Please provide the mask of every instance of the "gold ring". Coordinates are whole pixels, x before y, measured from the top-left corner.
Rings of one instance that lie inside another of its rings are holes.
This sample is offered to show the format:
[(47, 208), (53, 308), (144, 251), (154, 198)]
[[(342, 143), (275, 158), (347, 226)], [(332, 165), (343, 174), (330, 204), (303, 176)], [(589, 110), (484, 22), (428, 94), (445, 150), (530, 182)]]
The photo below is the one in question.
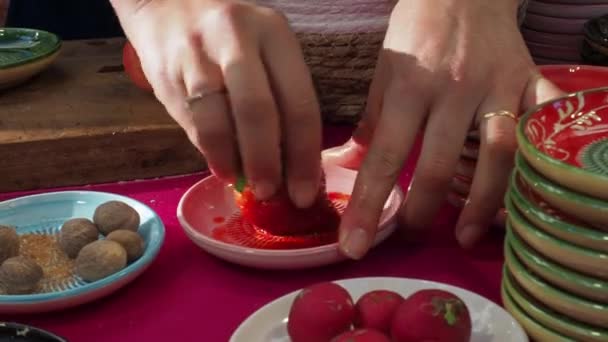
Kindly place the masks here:
[(518, 120), (517, 116), (514, 113), (510, 111), (504, 110), (499, 110), (501, 111), (491, 112), (487, 113), (483, 115), (484, 120), (485, 119), (489, 119), (493, 117), (499, 116), (508, 117), (516, 121)]
[(193, 105), (211, 95), (219, 93), (225, 93), (226, 91), (225, 87), (222, 87), (218, 88), (210, 89), (203, 91), (198, 92), (194, 95), (188, 96), (185, 100), (185, 107), (190, 110), (191, 110)]

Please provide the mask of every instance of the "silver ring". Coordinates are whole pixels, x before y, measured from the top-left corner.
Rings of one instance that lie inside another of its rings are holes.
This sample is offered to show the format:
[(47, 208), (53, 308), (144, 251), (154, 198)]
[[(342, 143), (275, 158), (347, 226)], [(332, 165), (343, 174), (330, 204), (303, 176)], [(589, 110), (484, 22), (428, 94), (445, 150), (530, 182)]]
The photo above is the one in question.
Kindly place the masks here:
[(184, 102), (186, 108), (190, 110), (191, 110), (194, 104), (203, 100), (209, 96), (219, 93), (223, 93), (227, 92), (225, 87), (223, 87), (219, 88), (211, 89), (199, 92), (193, 95), (187, 97)]

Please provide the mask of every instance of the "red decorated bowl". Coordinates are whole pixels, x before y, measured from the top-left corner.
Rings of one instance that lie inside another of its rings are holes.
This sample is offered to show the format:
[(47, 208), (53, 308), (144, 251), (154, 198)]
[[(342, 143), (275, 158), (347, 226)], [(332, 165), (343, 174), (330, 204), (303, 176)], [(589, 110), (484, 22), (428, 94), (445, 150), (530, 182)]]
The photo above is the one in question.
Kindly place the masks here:
[(517, 139), (521, 153), (528, 163), (545, 177), (558, 184), (580, 193), (608, 201), (608, 87), (591, 90), (582, 91), (538, 105), (523, 116), (518, 124), (517, 133)]

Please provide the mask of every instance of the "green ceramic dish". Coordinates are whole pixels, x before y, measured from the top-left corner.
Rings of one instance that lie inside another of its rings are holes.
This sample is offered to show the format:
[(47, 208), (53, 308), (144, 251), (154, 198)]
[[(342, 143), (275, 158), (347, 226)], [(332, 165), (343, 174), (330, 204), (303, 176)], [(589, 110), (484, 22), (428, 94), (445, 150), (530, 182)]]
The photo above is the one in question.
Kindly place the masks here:
[(511, 199), (517, 208), (532, 224), (550, 234), (578, 246), (604, 252), (608, 252), (608, 234), (598, 230), (586, 227), (583, 223), (553, 208), (535, 193), (521, 178), (517, 171), (512, 172), (509, 194), (510, 193)]
[(0, 28), (0, 89), (8, 88), (24, 82), (38, 74), (49, 66), (56, 58), (59, 54), (62, 44), (60, 39), (54, 34), (44, 31), (30, 29), (14, 28)]
[(577, 297), (550, 285), (539, 277), (528, 270), (524, 266), (515, 256), (510, 246), (505, 249), (505, 264), (508, 268), (509, 272), (520, 286), (535, 299), (550, 308), (560, 313), (578, 321), (604, 329), (608, 329), (608, 305), (602, 304)]
[[(12, 68), (21, 65), (27, 64), (49, 56), (58, 51), (61, 46), (61, 41), (58, 36), (49, 32), (39, 30), (20, 28), (0, 28), (0, 69)], [(9, 49), (10, 46), (33, 46), (28, 48), (21, 48)]]
[(576, 191), (608, 200), (608, 161), (604, 158), (608, 145), (608, 130), (602, 127), (608, 118), (608, 105), (604, 99), (608, 93), (608, 88), (597, 88), (576, 92), (563, 97), (545, 102), (532, 108), (522, 116), (518, 124), (516, 134), (519, 147), (522, 154), (534, 168), (553, 181)]
[(505, 308), (520, 324), (532, 340), (540, 342), (575, 342), (575, 340), (561, 335), (543, 326), (528, 316), (515, 302), (506, 289), (504, 283), (501, 287), (501, 299)]
[(567, 291), (582, 297), (608, 304), (608, 282), (599, 280), (576, 272), (561, 266), (557, 263), (553, 262), (537, 253), (517, 236), (510, 227), (507, 230), (507, 238), (519, 260), (528, 268), (548, 282)]
[(531, 167), (524, 159), (520, 152), (517, 152), (515, 158), (516, 167), (519, 173), (530, 187), (548, 203), (564, 212), (569, 214), (582, 221), (587, 222), (603, 230), (608, 231), (608, 202), (573, 191), (560, 186), (550, 181), (542, 176)]
[(502, 286), (506, 292), (518, 307), (530, 317), (542, 325), (558, 333), (578, 341), (603, 342), (608, 341), (608, 331), (599, 329), (595, 327), (578, 322), (551, 310), (547, 308), (530, 296), (514, 282), (509, 272), (503, 272)]
[(608, 254), (585, 249), (554, 237), (537, 228), (524, 218), (516, 208), (508, 195), (504, 203), (509, 214), (509, 224), (519, 237), (539, 253), (555, 262), (574, 270), (595, 277), (608, 280)]

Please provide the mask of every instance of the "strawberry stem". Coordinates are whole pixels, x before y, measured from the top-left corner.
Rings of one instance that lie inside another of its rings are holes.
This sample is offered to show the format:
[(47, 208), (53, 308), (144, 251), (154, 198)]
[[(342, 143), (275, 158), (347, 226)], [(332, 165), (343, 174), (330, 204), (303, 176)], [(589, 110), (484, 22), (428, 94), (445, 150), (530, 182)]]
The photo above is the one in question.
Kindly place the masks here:
[(452, 326), (456, 323), (457, 319), (457, 315), (455, 311), (456, 308), (455, 308), (453, 304), (449, 302), (445, 304), (445, 311), (444, 318), (448, 324), (448, 325)]
[(247, 183), (245, 177), (243, 176), (239, 176), (237, 179), (236, 183), (234, 184), (234, 188), (240, 193), (242, 193)]

